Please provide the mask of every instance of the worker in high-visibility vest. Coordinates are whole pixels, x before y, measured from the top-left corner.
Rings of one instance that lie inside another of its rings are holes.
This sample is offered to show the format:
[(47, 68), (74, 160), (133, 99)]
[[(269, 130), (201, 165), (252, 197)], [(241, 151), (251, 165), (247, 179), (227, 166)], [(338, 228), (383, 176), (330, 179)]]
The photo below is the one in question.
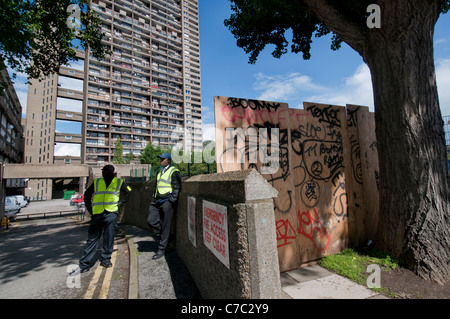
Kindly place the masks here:
[[(131, 194), (131, 189), (122, 179), (115, 177), (115, 168), (111, 165), (106, 165), (102, 170), (102, 178), (95, 179), (93, 183), (84, 193), (85, 208), (92, 215), (88, 232), (88, 237), (83, 254), (79, 262), (79, 269), (74, 271), (78, 271), (82, 273), (87, 271), (92, 267), (91, 262), (95, 254), (99, 240), (103, 232), (103, 248), (100, 260), (100, 265), (106, 268), (113, 266), (110, 260), (113, 251), (114, 237), (117, 224), (118, 214), (120, 207), (127, 202)], [(121, 193), (125, 195), (120, 199)]]
[(176, 207), (181, 187), (181, 172), (173, 166), (170, 153), (165, 153), (159, 156), (161, 169), (157, 176), (156, 187), (149, 209), (149, 215), (147, 221), (154, 233), (158, 242), (158, 250), (152, 259), (158, 259), (164, 256), (169, 240), (172, 218)]

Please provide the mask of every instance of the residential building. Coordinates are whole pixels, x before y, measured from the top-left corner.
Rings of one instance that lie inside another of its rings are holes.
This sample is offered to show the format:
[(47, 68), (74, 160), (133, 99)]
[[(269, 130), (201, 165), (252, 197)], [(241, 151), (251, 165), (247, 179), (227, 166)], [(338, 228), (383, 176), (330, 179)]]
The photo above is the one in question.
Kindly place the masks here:
[[(202, 126), (198, 0), (91, 0), (91, 7), (100, 17), (105, 35), (104, 43), (113, 53), (103, 60), (95, 59), (89, 52), (77, 51), (79, 61), (61, 67), (59, 74), (52, 75), (40, 82), (34, 81), (28, 90), (25, 162), (36, 164), (75, 164), (103, 165), (114, 160), (114, 142), (118, 139), (122, 141), (124, 155), (131, 153), (137, 158), (148, 143), (169, 147), (173, 145), (198, 150), (202, 149)], [(39, 193), (50, 195), (52, 182), (42, 180), (37, 182)]]
[[(0, 189), (0, 205), (4, 208), (5, 200), (5, 196), (10, 195), (20, 194), (27, 183), (27, 179), (7, 179), (3, 182), (3, 169), (2, 164), (23, 163), (23, 129), (21, 121), (22, 111), (22, 107), (13, 85), (9, 85), (0, 92), (0, 174), (0, 182), (2, 182)], [(7, 69), (3, 68), (0, 73), (0, 82), (5, 84), (10, 82), (10, 78)], [(4, 218), (4, 209), (0, 209), (0, 219)]]
[[(13, 86), (11, 85), (0, 94), (0, 132), (1, 130), (0, 139), (0, 163), (23, 163), (23, 130), (21, 122), (22, 107)], [(3, 83), (7, 83), (11, 80), (6, 69), (3, 69), (0, 74)]]

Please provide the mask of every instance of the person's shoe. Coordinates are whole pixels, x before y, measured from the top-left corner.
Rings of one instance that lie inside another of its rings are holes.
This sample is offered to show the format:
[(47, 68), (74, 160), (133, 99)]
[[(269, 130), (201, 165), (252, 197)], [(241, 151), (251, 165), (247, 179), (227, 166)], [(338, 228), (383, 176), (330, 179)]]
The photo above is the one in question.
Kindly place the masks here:
[(151, 258), (154, 260), (158, 259), (164, 256), (165, 252), (161, 250), (156, 251), (158, 252)]
[(84, 273), (89, 271), (91, 269), (87, 267), (84, 268), (82, 268), (80, 269), (80, 273)]
[(112, 263), (108, 260), (106, 261), (102, 261), (100, 264), (101, 266), (105, 268), (109, 268), (112, 267)]
[(72, 271), (69, 275), (71, 276), (75, 276), (78, 275), (82, 273), (88, 272), (90, 268), (88, 267), (86, 267), (82, 268), (78, 267)]

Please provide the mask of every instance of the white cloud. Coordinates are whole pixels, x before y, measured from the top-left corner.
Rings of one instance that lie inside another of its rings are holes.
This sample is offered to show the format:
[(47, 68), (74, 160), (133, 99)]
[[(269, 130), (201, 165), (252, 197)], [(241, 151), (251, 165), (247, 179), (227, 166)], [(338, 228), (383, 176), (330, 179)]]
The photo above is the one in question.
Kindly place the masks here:
[(203, 141), (210, 140), (216, 141), (215, 140), (215, 118), (214, 107), (206, 106), (202, 105), (202, 125)]
[(373, 91), (370, 70), (366, 64), (360, 64), (352, 75), (344, 79), (344, 84), (340, 86), (329, 88), (327, 88), (325, 93), (306, 97), (305, 101), (329, 104), (340, 105), (344, 106), (347, 104), (361, 105), (369, 107), (370, 111), (374, 111)]
[(450, 115), (450, 58), (446, 59), (440, 60), (436, 62), (436, 74), (438, 90), (439, 97), (442, 116)]
[(81, 155), (81, 145), (79, 144), (59, 143), (56, 143), (54, 150), (54, 156), (71, 156), (80, 157)]
[[(345, 79), (344, 85), (338, 88), (327, 88), (328, 93), (306, 97), (307, 101), (322, 103), (328, 103), (338, 105), (354, 104), (368, 106), (370, 111), (374, 112), (373, 92), (370, 71), (366, 64), (360, 64), (352, 76)], [(450, 115), (450, 58), (449, 58), (436, 61), (436, 76), (442, 116)]]
[[(325, 87), (316, 82), (308, 76), (293, 73), (286, 76), (280, 75), (266, 75), (259, 72), (256, 76), (257, 83), (253, 85), (254, 89), (262, 92), (258, 99), (289, 103), (289, 107), (303, 107), (302, 102), (304, 101), (345, 106), (347, 104), (351, 104), (368, 106), (370, 111), (374, 111), (373, 91), (370, 71), (367, 65), (362, 62), (356, 69), (352, 75), (343, 79), (342, 84), (330, 87)], [(450, 115), (450, 58), (436, 60), (436, 74), (441, 110), (443, 116)], [(311, 90), (315, 90), (317, 94), (310, 94)]]
[(77, 61), (71, 61), (64, 66), (66, 66), (73, 69), (84, 71), (84, 61), (85, 60), (81, 59)]
[(215, 140), (215, 124), (203, 124), (203, 141), (210, 140), (216, 141)]
[(82, 101), (65, 98), (58, 97), (57, 100), (57, 109), (59, 110), (63, 110), (75, 112), (82, 112)]
[(22, 107), (22, 117), (26, 117), (27, 103), (28, 90), (28, 86), (27, 84), (25, 89), (18, 89), (16, 84), (14, 85), (16, 92), (16, 94), (19, 100)]
[(259, 100), (286, 102), (293, 100), (298, 100), (302, 92), (309, 91), (323, 90), (323, 88), (313, 83), (311, 77), (297, 73), (293, 73), (286, 75), (267, 75), (262, 73), (258, 73), (255, 75), (256, 81), (253, 86), (255, 91), (263, 91), (258, 97)]
[(370, 72), (366, 64), (360, 64), (351, 76), (343, 79), (343, 84), (332, 87), (327, 87), (315, 82), (311, 77), (297, 73), (293, 73), (286, 75), (266, 75), (259, 72), (256, 76), (256, 82), (252, 87), (257, 91), (263, 91), (257, 99), (264, 100), (282, 102), (287, 102), (291, 108), (303, 108), (304, 101), (328, 104), (343, 105), (352, 104), (368, 106), (373, 112), (373, 94), (371, 77)]
[(206, 105), (202, 105), (202, 110), (201, 108), (202, 114), (202, 119), (203, 125), (207, 124), (214, 123), (215, 116), (214, 111), (214, 107), (211, 107)]
[(58, 86), (59, 84), (62, 88), (66, 88), (79, 91), (83, 91), (83, 80), (71, 78), (70, 77), (62, 76), (60, 75), (58, 78)]
[[(14, 83), (13, 85), (17, 96), (21, 104), (22, 108), (22, 117), (25, 117), (26, 112), (27, 100), (28, 91), (27, 76), (25, 73), (16, 72), (10, 68), (8, 67), (7, 66), (7, 70), (11, 78), (11, 79)], [(13, 79), (12, 78), (12, 74), (15, 73), (17, 78)]]
[(447, 43), (449, 40), (450, 39), (444, 38), (440, 38), (442, 39), (438, 39), (434, 41), (434, 45), (438, 45)]

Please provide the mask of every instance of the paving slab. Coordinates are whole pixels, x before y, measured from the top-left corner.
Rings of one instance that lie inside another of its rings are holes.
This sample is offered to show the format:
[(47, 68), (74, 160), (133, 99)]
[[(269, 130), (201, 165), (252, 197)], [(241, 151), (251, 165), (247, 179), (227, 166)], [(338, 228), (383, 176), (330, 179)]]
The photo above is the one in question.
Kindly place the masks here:
[(374, 292), (367, 288), (339, 275), (333, 274), (328, 276), (327, 276), (283, 287), (283, 291), (293, 299), (367, 299), (378, 295), (378, 293)]
[(319, 266), (320, 265), (312, 265), (310, 266), (293, 270), (285, 272), (285, 274), (291, 277), (296, 281), (300, 283), (328, 276), (333, 274), (333, 273), (324, 268)]

